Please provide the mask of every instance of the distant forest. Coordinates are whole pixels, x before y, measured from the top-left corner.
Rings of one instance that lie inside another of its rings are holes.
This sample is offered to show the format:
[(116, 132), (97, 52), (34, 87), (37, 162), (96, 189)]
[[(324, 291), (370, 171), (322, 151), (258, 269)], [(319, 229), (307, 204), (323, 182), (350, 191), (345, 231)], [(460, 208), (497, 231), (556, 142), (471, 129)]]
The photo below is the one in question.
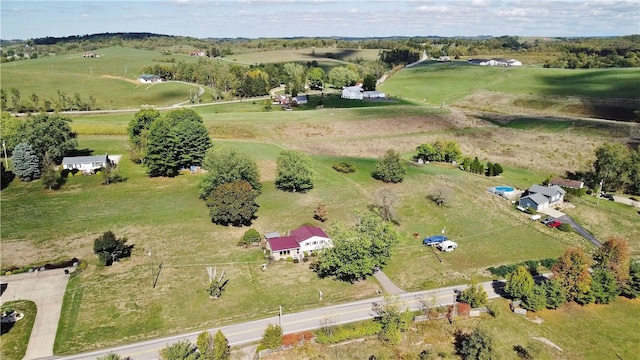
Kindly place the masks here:
[(380, 61), (392, 65), (402, 65), (420, 58), (425, 51), (430, 57), (448, 56), (455, 59), (466, 57), (477, 57), (508, 54), (537, 53), (554, 54), (553, 59), (545, 62), (543, 66), (553, 68), (596, 68), (619, 67), (640, 67), (640, 35), (632, 35), (619, 37), (563, 38), (537, 38), (530, 40), (514, 36), (486, 37), (397, 37), (375, 38), (305, 38), (213, 38), (199, 39), (190, 37), (165, 35), (149, 33), (102, 33), (87, 35), (78, 35), (63, 37), (50, 37), (22, 40), (4, 40), (0, 42), (2, 49), (1, 62), (31, 59), (43, 56), (56, 55), (95, 50), (103, 47), (120, 46), (138, 49), (155, 50), (167, 53), (188, 52), (198, 49), (204, 51), (208, 57), (226, 56), (250, 52), (273, 50), (310, 48), (381, 49)]

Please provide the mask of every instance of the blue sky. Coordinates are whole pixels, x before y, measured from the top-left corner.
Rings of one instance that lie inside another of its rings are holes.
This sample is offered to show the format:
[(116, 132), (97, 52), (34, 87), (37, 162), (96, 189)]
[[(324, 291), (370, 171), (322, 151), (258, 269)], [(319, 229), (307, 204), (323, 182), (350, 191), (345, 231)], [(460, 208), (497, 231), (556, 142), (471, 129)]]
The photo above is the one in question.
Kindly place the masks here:
[(105, 32), (147, 32), (198, 37), (249, 37), (338, 36), (361, 37), (388, 36), (425, 36), (430, 35), (447, 36), (504, 35), (527, 36), (610, 36), (640, 34), (640, 0), (428, 0), (402, 1), (380, 0), (200, 0), (78, 1), (2, 1), (0, 5), (1, 39), (24, 39), (51, 36), (81, 35)]

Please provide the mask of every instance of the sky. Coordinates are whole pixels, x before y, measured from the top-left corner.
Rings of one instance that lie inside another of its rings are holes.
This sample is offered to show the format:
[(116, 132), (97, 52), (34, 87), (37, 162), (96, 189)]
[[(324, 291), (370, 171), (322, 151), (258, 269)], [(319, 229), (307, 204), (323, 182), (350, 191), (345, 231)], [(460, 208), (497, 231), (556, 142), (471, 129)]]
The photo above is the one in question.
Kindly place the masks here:
[(489, 35), (564, 37), (585, 36), (614, 36), (640, 34), (640, 0), (409, 0), (405, 1), (379, 0), (191, 0), (85, 1), (11, 1), (1, 0), (0, 5), (0, 38), (5, 40), (92, 34), (107, 32), (145, 32), (201, 38), (318, 37), (332, 37), (442, 36), (447, 37)]

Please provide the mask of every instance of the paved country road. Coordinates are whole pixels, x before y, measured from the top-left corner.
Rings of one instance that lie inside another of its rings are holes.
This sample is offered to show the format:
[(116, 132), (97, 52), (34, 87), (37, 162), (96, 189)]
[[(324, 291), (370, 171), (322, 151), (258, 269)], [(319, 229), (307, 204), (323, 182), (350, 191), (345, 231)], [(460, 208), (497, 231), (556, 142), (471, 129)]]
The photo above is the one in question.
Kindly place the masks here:
[[(274, 316), (267, 318), (208, 330), (214, 332), (221, 329), (227, 338), (231, 346), (242, 345), (260, 341), (268, 324), (281, 324), (284, 334), (320, 328), (322, 324), (328, 321), (334, 324), (340, 324), (354, 322), (372, 318), (372, 303), (384, 301), (382, 296), (375, 298), (299, 312), (289, 313), (284, 308), (282, 318), (278, 316), (279, 308), (273, 308)], [(60, 357), (60, 359), (70, 360), (91, 359), (113, 352), (117, 353), (121, 356), (128, 356), (135, 360), (143, 360), (158, 359), (160, 350), (169, 344), (186, 339), (194, 342), (201, 331), (144, 341), (137, 343), (68, 356)], [(462, 285), (430, 290), (398, 294), (399, 299), (409, 310), (416, 310), (420, 308), (420, 297), (426, 299), (430, 304), (449, 305), (454, 302), (456, 291), (465, 289), (466, 285)], [(501, 281), (494, 281), (481, 284), (487, 292), (489, 298), (498, 298), (505, 284)]]

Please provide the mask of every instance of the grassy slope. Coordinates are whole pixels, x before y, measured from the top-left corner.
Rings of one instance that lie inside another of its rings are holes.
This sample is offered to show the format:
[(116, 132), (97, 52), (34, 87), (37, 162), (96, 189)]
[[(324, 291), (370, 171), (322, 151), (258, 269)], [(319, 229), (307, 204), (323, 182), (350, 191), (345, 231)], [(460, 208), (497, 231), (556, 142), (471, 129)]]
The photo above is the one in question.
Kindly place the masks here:
[[(327, 304), (370, 296), (378, 286), (371, 280), (354, 286), (318, 279), (302, 264), (276, 263), (265, 273), (258, 270), (263, 261), (261, 251), (236, 248), (235, 243), (245, 230), (215, 226), (208, 221), (205, 206), (197, 197), (197, 175), (185, 174), (174, 179), (147, 179), (143, 169), (126, 160), (126, 136), (81, 136), (80, 148), (94, 149), (96, 153), (124, 154), (121, 171), (129, 179), (126, 183), (103, 187), (97, 177), (74, 177), (58, 192), (43, 192), (38, 182), (31, 184), (13, 183), (2, 193), (3, 225), (0, 230), (4, 248), (21, 249), (25, 258), (11, 259), (17, 262), (56, 256), (76, 256), (90, 260), (90, 267), (69, 285), (69, 292), (79, 300), (65, 302), (64, 319), (56, 348), (56, 352), (66, 352), (222, 324), (243, 319), (273, 315), (278, 303), (291, 310), (315, 306), (317, 289), (322, 288)], [(369, 175), (375, 161), (369, 158), (349, 158), (319, 153), (313, 157), (317, 180), (315, 189), (306, 194), (279, 193), (273, 187), (274, 160), (281, 148), (309, 144), (389, 140), (392, 144), (413, 135), (393, 132), (372, 136), (360, 133), (326, 131), (336, 123), (348, 124), (401, 117), (431, 120), (443, 111), (413, 106), (392, 106), (372, 109), (327, 109), (320, 111), (233, 113), (233, 106), (226, 110), (202, 109), (206, 124), (212, 131), (218, 145), (234, 145), (254, 155), (263, 170), (265, 190), (258, 200), (261, 206), (254, 227), (261, 232), (274, 230), (284, 232), (312, 219), (313, 210), (320, 200), (328, 205), (330, 221), (350, 221), (353, 210), (373, 202), (379, 189), (390, 187), (399, 194), (402, 242), (386, 271), (398, 285), (408, 290), (460, 282), (473, 273), (482, 275), (484, 267), (518, 260), (558, 256), (567, 244), (585, 245), (576, 234), (564, 234), (530, 222), (506, 202), (487, 194), (485, 190), (489, 185), (508, 184), (524, 188), (545, 177), (547, 173), (508, 168), (502, 179), (489, 179), (436, 165), (411, 168), (405, 183), (389, 186), (372, 180)], [(94, 238), (105, 230), (113, 230), (119, 236), (127, 236), (135, 246), (133, 257), (105, 270), (96, 266), (91, 247)], [(462, 245), (458, 251), (442, 256), (442, 264), (410, 234), (417, 232), (422, 236), (445, 228)], [(231, 281), (222, 299), (211, 303), (204, 290), (205, 267), (214, 265), (226, 270)], [(130, 119), (126, 116), (77, 117), (73, 125), (98, 126), (107, 123), (122, 129)], [(437, 208), (426, 198), (433, 185), (445, 184), (453, 190), (451, 205)], [(359, 171), (350, 175), (337, 174), (329, 167), (335, 162), (345, 160), (355, 163)], [(151, 289), (154, 271), (160, 261), (164, 263), (157, 289)], [(442, 134), (473, 135), (473, 129), (448, 129)], [(425, 138), (419, 135), (408, 149), (412, 149)], [(564, 129), (572, 135), (573, 127)]]
[(475, 92), (484, 91), (521, 95), (560, 96), (580, 96), (596, 98), (616, 98), (635, 99), (640, 98), (640, 91), (636, 85), (635, 79), (640, 72), (637, 68), (621, 69), (573, 70), (559, 69), (549, 69), (530, 67), (490, 67), (470, 65), (463, 62), (451, 62), (449, 63), (427, 63), (395, 74), (379, 88), (383, 91), (420, 101), (425, 99), (429, 102), (438, 104), (442, 101), (453, 103)]
[[(24, 318), (18, 321), (11, 327), (9, 331), (1, 335), (0, 340), (0, 357), (4, 360), (19, 360), (23, 358), (26, 352), (29, 339), (35, 319), (37, 311), (35, 303), (28, 301), (21, 300), (17, 301), (12, 301), (4, 302), (0, 312), (11, 309), (24, 313)], [(2, 324), (4, 329), (5, 324)]]
[(30, 101), (31, 93), (36, 93), (41, 101), (58, 99), (57, 90), (62, 91), (72, 98), (75, 93), (79, 93), (85, 102), (92, 95), (96, 100), (96, 107), (101, 109), (136, 108), (145, 104), (159, 106), (172, 105), (189, 99), (189, 91), (194, 86), (181, 83), (139, 84), (136, 80), (145, 66), (154, 64), (153, 60), (173, 58), (184, 61), (195, 61), (184, 55), (160, 55), (157, 51), (140, 50), (117, 47), (111, 47), (95, 51), (101, 58), (84, 58), (81, 53), (58, 56), (51, 56), (31, 60), (1, 64), (0, 69), (2, 77), (2, 88), (9, 94), (10, 89), (15, 87), (20, 90), (22, 101)]

